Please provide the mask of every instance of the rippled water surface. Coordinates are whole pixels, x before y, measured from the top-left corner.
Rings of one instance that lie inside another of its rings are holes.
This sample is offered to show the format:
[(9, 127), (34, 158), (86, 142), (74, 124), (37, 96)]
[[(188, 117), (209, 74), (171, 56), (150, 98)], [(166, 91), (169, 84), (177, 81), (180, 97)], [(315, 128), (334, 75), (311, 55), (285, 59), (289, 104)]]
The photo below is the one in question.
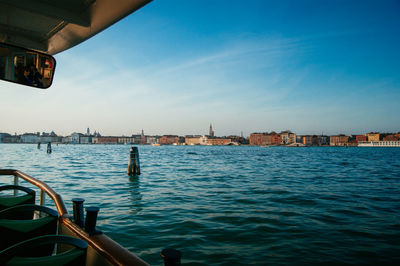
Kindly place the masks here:
[[(86, 206), (97, 205), (101, 207), (98, 226), (105, 233), (150, 263), (156, 265), (163, 264), (158, 252), (171, 245), (183, 253), (182, 264), (230, 265), (267, 264), (312, 264), (341, 263), (364, 264), (400, 263), (400, 148), (345, 148), (323, 147), (308, 148), (260, 147), (153, 146), (139, 146), (142, 175), (137, 178), (130, 178), (126, 174), (130, 145), (53, 145), (53, 154), (46, 154), (45, 147), (39, 150), (33, 145), (11, 144), (0, 144), (0, 168), (16, 168), (48, 183), (52, 188), (62, 195), (71, 213), (71, 198), (84, 196)], [(0, 183), (11, 183), (11, 177), (0, 177)]]

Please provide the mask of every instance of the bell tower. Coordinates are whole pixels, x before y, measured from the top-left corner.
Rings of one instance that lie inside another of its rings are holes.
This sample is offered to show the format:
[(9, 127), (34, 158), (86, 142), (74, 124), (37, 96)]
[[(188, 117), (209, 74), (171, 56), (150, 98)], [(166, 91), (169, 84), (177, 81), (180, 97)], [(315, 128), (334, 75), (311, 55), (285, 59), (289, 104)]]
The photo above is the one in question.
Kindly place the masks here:
[(212, 124), (210, 122), (209, 135), (209, 136), (214, 137), (214, 132), (212, 128)]

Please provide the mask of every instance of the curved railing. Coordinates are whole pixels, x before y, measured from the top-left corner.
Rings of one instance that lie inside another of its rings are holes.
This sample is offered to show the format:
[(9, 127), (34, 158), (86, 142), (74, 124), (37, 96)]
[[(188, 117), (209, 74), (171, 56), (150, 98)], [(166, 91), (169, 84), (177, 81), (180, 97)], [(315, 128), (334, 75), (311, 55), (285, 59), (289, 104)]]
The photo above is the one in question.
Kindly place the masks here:
[(68, 212), (63, 201), (62, 197), (46, 184), (45, 183), (34, 178), (20, 171), (12, 169), (0, 169), (0, 175), (10, 175), (14, 176), (14, 184), (17, 185), (19, 184), (19, 178), (21, 178), (34, 185), (39, 188), (40, 188), (40, 205), (44, 205), (45, 201), (45, 196), (46, 194), (50, 196), (53, 200), (60, 216), (64, 216), (64, 215), (68, 214)]
[(44, 205), (45, 201), (45, 195), (47, 194), (54, 202), (58, 212), (61, 218), (61, 222), (71, 231), (80, 238), (85, 240), (91, 246), (102, 256), (108, 260), (111, 263), (115, 265), (149, 265), (128, 250), (124, 248), (107, 236), (103, 234), (90, 236), (83, 230), (69, 219), (70, 217), (64, 203), (62, 197), (46, 184), (20, 171), (12, 169), (0, 169), (0, 175), (5, 175), (14, 176), (14, 184), (19, 185), (19, 177), (34, 185), (40, 189), (40, 205)]

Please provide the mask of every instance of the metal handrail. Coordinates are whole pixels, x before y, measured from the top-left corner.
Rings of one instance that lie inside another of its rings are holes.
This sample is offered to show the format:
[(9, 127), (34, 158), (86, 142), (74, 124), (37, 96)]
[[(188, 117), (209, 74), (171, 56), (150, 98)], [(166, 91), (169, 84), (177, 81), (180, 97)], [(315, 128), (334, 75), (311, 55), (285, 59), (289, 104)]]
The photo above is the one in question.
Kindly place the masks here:
[(84, 240), (112, 264), (115, 265), (141, 265), (146, 266), (148, 264), (134, 254), (129, 251), (107, 236), (103, 234), (90, 236), (69, 219), (69, 215), (63, 201), (62, 197), (46, 184), (18, 170), (10, 169), (0, 169), (0, 175), (7, 175), (14, 176), (14, 184), (18, 183), (18, 178), (21, 178), (41, 189), (40, 203), (44, 205), (44, 196), (46, 192), (53, 200), (56, 206), (58, 212), (61, 217), (60, 221), (70, 230), (80, 238)]
[(12, 169), (0, 169), (0, 175), (10, 175), (14, 176), (14, 183), (18, 183), (18, 178), (21, 178), (41, 189), (40, 197), (41, 205), (45, 204), (44, 203), (44, 192), (52, 198), (54, 202), (58, 212), (60, 216), (68, 215), (68, 212), (63, 200), (62, 197), (46, 184), (45, 183), (34, 178), (18, 170)]

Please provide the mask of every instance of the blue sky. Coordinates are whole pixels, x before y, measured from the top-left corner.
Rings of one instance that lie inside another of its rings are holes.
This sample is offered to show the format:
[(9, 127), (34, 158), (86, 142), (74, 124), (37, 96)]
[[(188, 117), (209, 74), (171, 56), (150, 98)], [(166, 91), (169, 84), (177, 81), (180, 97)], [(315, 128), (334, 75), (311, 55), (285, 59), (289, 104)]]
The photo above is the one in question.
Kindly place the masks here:
[(51, 131), (64, 135), (74, 132), (85, 132), (87, 127), (99, 131), (104, 135), (132, 135), (144, 129), (146, 134), (206, 134), (211, 121), (217, 135), (248, 135), (252, 132), (279, 131), (289, 129), (299, 134), (315, 134), (364, 133), (372, 131), (391, 132), (400, 130), (400, 1), (176, 1), (156, 0), (89, 40), (56, 56), (57, 68), (53, 86), (47, 90), (38, 90), (2, 82), (0, 88), (3, 102), (0, 108), (0, 131), (12, 133)]

